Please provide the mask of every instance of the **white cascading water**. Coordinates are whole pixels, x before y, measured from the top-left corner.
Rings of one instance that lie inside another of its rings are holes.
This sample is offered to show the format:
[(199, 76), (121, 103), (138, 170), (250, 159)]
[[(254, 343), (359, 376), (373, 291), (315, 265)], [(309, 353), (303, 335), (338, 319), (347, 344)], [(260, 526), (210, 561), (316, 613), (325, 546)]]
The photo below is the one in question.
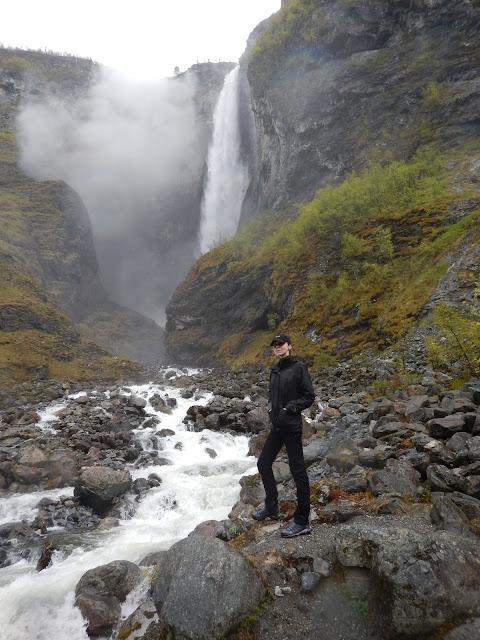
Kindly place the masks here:
[[(156, 393), (164, 397), (176, 398), (177, 404), (170, 415), (159, 413), (147, 402), (148, 417), (155, 415), (162, 421), (154, 427), (133, 431), (145, 450), (153, 450), (152, 436), (162, 429), (170, 429), (176, 433), (162, 438), (162, 456), (170, 461), (170, 466), (129, 467), (133, 480), (155, 473), (162, 478), (161, 486), (151, 489), (142, 497), (133, 517), (121, 521), (119, 527), (106, 531), (66, 532), (50, 566), (38, 573), (35, 568), (39, 553), (33, 553), (31, 559), (22, 559), (0, 571), (0, 639), (8, 640), (89, 640), (80, 611), (74, 605), (75, 586), (82, 575), (88, 570), (115, 560), (129, 560), (137, 563), (149, 553), (169, 548), (172, 544), (188, 535), (201, 521), (225, 519), (239, 496), (241, 475), (256, 473), (255, 460), (248, 456), (248, 436), (208, 431), (191, 432), (182, 421), (190, 404), (206, 405), (209, 395), (190, 400), (182, 398), (177, 388), (143, 385), (130, 388), (131, 392), (147, 399)], [(44, 496), (56, 500), (61, 495), (72, 495), (72, 488), (17, 495), (0, 499), (0, 524), (23, 520), (31, 523), (37, 512), (36, 505)], [(129, 597), (122, 609), (123, 618), (131, 614), (141, 601), (148, 587), (147, 580), (142, 590)], [(66, 404), (55, 404), (42, 413), (41, 426), (48, 431), (55, 428), (54, 412)], [(210, 447), (218, 454), (213, 460), (207, 451)], [(60, 527), (48, 531), (59, 535)]]
[(230, 238), (236, 233), (240, 217), (242, 203), (249, 183), (248, 167), (241, 159), (240, 149), (239, 102), (239, 65), (227, 75), (214, 112), (213, 137), (208, 153), (207, 164), (208, 171), (204, 195), (202, 203), (199, 236), (200, 253), (204, 254), (217, 244)]

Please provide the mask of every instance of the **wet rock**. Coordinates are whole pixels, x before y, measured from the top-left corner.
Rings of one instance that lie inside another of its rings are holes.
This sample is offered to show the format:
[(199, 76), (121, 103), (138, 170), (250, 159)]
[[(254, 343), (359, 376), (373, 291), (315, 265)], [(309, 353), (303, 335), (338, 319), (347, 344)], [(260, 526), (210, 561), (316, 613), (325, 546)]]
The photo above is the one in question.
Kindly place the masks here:
[(140, 396), (134, 395), (130, 395), (127, 400), (127, 405), (131, 407), (133, 407), (137, 409), (144, 409), (148, 401)]
[(45, 464), (45, 473), (48, 479), (48, 488), (58, 488), (71, 486), (78, 477), (78, 469), (77, 462), (74, 455), (70, 451), (58, 450), (50, 455)]
[(218, 525), (218, 521), (214, 520), (208, 520), (197, 525), (190, 535), (204, 535), (212, 537), (215, 537)]
[(75, 591), (75, 604), (80, 610), (88, 622), (87, 630), (90, 636), (100, 636), (110, 634), (118, 623), (121, 612), (121, 604), (133, 588), (137, 586), (143, 579), (143, 574), (137, 565), (127, 561), (115, 561), (86, 572), (77, 584)]
[(255, 506), (259, 505), (265, 498), (265, 493), (260, 475), (259, 473), (252, 476), (243, 476), (240, 480), (241, 489), (240, 492), (240, 500), (245, 503)]
[[(137, 638), (146, 638), (147, 629), (152, 626), (152, 622), (158, 624), (158, 616), (152, 599), (149, 598), (139, 606), (121, 625), (118, 631), (117, 638), (124, 640), (129, 639), (133, 640)], [(156, 638), (161, 636), (159, 634), (154, 636)]]
[(41, 571), (48, 567), (51, 563), (53, 553), (58, 549), (50, 540), (46, 540), (41, 554), (36, 566), (36, 571)]
[(82, 472), (75, 485), (74, 495), (77, 496), (84, 505), (89, 506), (100, 516), (104, 516), (113, 505), (117, 497), (122, 495), (131, 488), (132, 480), (129, 472), (125, 470), (118, 471), (107, 467), (89, 467)]
[(263, 593), (263, 586), (250, 565), (244, 557), (231, 547), (218, 539), (205, 536), (193, 535), (173, 545), (159, 561), (157, 575), (153, 587), (153, 598), (160, 622), (164, 622), (173, 632), (176, 637), (195, 638), (199, 640), (210, 640), (224, 635), (247, 614), (258, 606)]

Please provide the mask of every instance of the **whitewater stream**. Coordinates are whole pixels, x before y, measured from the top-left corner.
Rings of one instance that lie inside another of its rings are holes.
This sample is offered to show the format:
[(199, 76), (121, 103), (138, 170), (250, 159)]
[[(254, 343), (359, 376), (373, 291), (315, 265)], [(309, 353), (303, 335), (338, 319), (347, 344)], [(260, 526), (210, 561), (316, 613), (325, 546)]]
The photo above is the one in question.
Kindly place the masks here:
[[(156, 414), (162, 421), (153, 428), (135, 429), (136, 439), (145, 450), (153, 450), (152, 435), (163, 429), (171, 429), (176, 434), (162, 438), (162, 457), (171, 461), (169, 466), (150, 466), (137, 469), (126, 464), (134, 480), (156, 472), (163, 482), (142, 496), (133, 516), (120, 521), (120, 526), (104, 531), (74, 532), (55, 527), (48, 531), (49, 537), (53, 536), (60, 550), (54, 553), (51, 565), (40, 572), (35, 571), (39, 553), (0, 570), (0, 640), (88, 640), (86, 624), (74, 603), (74, 590), (79, 579), (88, 570), (115, 560), (129, 560), (138, 564), (148, 553), (169, 548), (175, 542), (185, 537), (201, 522), (212, 519), (219, 520), (226, 518), (239, 496), (241, 475), (256, 473), (255, 459), (247, 456), (249, 437), (205, 430), (197, 433), (189, 430), (182, 421), (190, 404), (205, 405), (212, 396), (196, 394), (194, 399), (183, 399), (178, 388), (168, 386), (144, 385), (128, 387), (132, 393), (147, 399), (156, 393), (165, 398), (176, 398), (177, 404), (170, 415), (156, 412), (148, 402), (145, 408), (148, 418)], [(30, 523), (38, 512), (36, 506), (43, 497), (54, 499), (74, 493), (72, 487), (56, 490), (14, 495), (0, 500), (0, 524), (24, 520)], [(68, 404), (66, 400), (60, 403), (52, 403), (41, 415), (40, 427), (51, 432), (55, 428), (55, 411)], [(128, 597), (122, 611), (124, 618), (135, 610), (147, 588), (147, 584)], [(218, 456), (212, 459), (206, 449), (213, 449)]]

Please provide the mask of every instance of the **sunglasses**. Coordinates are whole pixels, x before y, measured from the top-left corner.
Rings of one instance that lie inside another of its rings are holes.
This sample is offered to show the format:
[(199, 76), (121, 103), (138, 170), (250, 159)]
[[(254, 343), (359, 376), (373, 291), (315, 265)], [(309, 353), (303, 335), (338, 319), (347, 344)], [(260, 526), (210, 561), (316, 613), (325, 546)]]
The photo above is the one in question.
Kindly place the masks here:
[(272, 344), (273, 348), (279, 347), (284, 345), (285, 344), (284, 342), (280, 343), (281, 342), (276, 342)]

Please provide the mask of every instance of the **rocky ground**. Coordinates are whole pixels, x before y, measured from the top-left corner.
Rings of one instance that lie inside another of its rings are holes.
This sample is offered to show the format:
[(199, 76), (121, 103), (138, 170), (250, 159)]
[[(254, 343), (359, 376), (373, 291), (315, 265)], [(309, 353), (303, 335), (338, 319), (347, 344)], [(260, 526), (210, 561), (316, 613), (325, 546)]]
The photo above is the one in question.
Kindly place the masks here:
[[(281, 539), (279, 531), (293, 514), (295, 493), (286, 458), (282, 454), (274, 465), (280, 493), (281, 520), (256, 523), (250, 516), (264, 498), (259, 475), (242, 478), (239, 500), (225, 521), (203, 523), (192, 533), (193, 545), (177, 543), (170, 551), (145, 559), (144, 567), (158, 567), (150, 599), (118, 630), (119, 603), (140, 578), (137, 567), (123, 561), (100, 567), (77, 588), (77, 604), (90, 622), (90, 635), (110, 634), (116, 638), (163, 638), (173, 631), (176, 637), (288, 640), (300, 637), (336, 640), (446, 638), (450, 640), (478, 640), (480, 625), (480, 380), (471, 380), (455, 390), (449, 377), (408, 362), (383, 359), (368, 367), (347, 365), (312, 373), (318, 403), (305, 413), (304, 452), (311, 484), (312, 534), (291, 540)], [(15, 522), (0, 527), (0, 561), (4, 567), (24, 556), (38, 557), (38, 570), (48, 566), (51, 554), (45, 531), (53, 524), (76, 530), (113, 526), (116, 517), (134, 507), (135, 498), (158, 483), (158, 477), (132, 482), (125, 463), (147, 464), (131, 430), (146, 420), (143, 401), (131, 393), (126, 383), (109, 386), (110, 397), (99, 402), (93, 389), (84, 389), (61, 410), (54, 437), (37, 429), (38, 411), (49, 402), (81, 388), (66, 382), (50, 381), (0, 390), (0, 486), (2, 499), (15, 492), (75, 485), (74, 497), (42, 501), (35, 522)], [(206, 407), (193, 404), (184, 419), (196, 430), (226, 430), (251, 434), (250, 453), (257, 456), (265, 437), (268, 378), (263, 368), (239, 372), (204, 371), (192, 377), (148, 370), (145, 378), (177, 385), (194, 404), (198, 388), (215, 394)], [(175, 401), (158, 397), (157, 408), (167, 413)], [(199, 627), (183, 614), (194, 601)], [(211, 593), (205, 588), (205, 575), (222, 588)], [(237, 597), (243, 591), (256, 595), (248, 600)], [(413, 362), (416, 341), (409, 346)], [(155, 455), (161, 461), (161, 445)]]

